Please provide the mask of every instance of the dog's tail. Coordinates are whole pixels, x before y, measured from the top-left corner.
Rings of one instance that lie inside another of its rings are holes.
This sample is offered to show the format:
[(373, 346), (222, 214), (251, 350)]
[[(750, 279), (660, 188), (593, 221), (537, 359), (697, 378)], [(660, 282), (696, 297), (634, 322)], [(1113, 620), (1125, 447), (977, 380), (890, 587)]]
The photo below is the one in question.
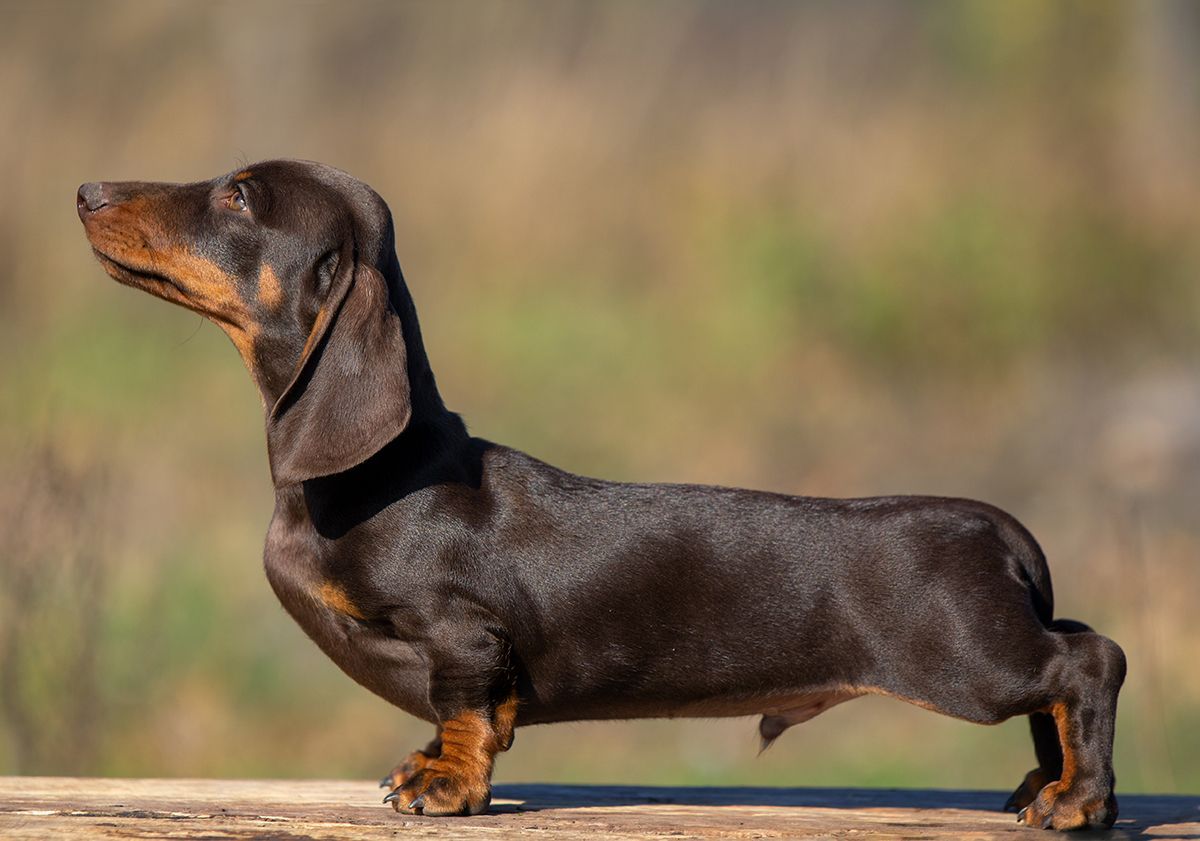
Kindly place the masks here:
[(1005, 541), (1013, 552), (1017, 575), (1025, 585), (1029, 593), (1034, 613), (1042, 624), (1050, 629), (1054, 622), (1053, 617), (1054, 601), (1050, 572), (1042, 549), (1031, 533), (1014, 518), (1005, 517), (1002, 523)]
[(1034, 611), (1039, 620), (1050, 631), (1061, 634), (1072, 634), (1092, 632), (1093, 628), (1082, 622), (1065, 618), (1053, 619), (1054, 598), (1049, 569), (1044, 554), (1036, 540), (1019, 522), (1012, 520), (1009, 524), (1014, 530), (1008, 541), (1014, 549), (1020, 577), (1028, 589)]

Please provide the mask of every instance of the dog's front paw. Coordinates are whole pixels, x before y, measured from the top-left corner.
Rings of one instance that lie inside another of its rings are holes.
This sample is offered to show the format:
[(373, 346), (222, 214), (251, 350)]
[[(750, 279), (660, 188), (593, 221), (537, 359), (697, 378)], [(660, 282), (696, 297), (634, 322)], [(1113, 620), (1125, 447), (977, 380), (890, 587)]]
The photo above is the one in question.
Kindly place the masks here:
[(399, 812), (432, 816), (475, 815), (484, 811), (490, 803), (490, 782), (487, 777), (453, 769), (438, 767), (442, 764), (435, 761), (416, 773), (386, 796), (383, 802), (390, 803)]
[(437, 756), (424, 750), (419, 750), (413, 752), (381, 779), (380, 787), (392, 790), (397, 789), (427, 767)]
[(1042, 789), (1031, 803), (1020, 811), (1017, 820), (1031, 827), (1063, 831), (1090, 828), (1098, 829), (1111, 827), (1118, 815), (1116, 799), (1110, 791), (1106, 794), (1090, 794), (1081, 786), (1064, 787), (1061, 782), (1051, 782)]

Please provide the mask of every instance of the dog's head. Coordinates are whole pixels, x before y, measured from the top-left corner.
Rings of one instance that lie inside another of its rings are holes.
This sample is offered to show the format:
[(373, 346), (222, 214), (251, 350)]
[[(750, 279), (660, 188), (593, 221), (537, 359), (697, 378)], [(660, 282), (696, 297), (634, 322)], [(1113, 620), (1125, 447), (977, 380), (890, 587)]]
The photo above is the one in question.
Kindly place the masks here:
[(205, 182), (178, 184), (131, 182), (84, 184), (79, 190), (76, 204), (94, 253), (113, 278), (202, 314), (222, 328), (234, 342), (265, 398), (270, 465), (277, 485), (345, 471), (369, 457), (406, 429), (413, 412), (412, 382), (431, 382), (411, 303), (394, 252), (391, 216), (384, 201), (368, 186), (335, 169), (310, 162), (270, 160)]

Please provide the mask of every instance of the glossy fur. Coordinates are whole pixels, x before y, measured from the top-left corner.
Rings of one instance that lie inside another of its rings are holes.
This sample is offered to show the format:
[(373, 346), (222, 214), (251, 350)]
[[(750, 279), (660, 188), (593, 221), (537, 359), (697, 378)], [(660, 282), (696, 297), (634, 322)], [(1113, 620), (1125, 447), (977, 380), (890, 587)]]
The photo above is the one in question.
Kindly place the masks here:
[(197, 184), (84, 184), (77, 205), (96, 255), (114, 278), (205, 314), (230, 334), (262, 394), (277, 504), (264, 551), (267, 577), (284, 606), (313, 640), (353, 679), (398, 707), (435, 725), (435, 739), (384, 777), (396, 809), (431, 814), (477, 813), (487, 807), (494, 755), (510, 746), (514, 727), (558, 721), (644, 717), (759, 715), (763, 743), (835, 704), (866, 694), (885, 694), (972, 722), (989, 723), (1029, 714), (1039, 763), (1009, 800), (1026, 823), (1060, 829), (1110, 825), (1117, 815), (1111, 757), (1115, 708), (1126, 665), (1120, 648), (1080, 623), (1053, 620), (1050, 575), (1036, 541), (1014, 518), (982, 502), (936, 498), (819, 499), (716, 487), (617, 483), (576, 476), (512, 449), (474, 438), (442, 402), (422, 344), (413, 304), (395, 257), (390, 213), (378, 194), (343, 173), (311, 162), (273, 161)]

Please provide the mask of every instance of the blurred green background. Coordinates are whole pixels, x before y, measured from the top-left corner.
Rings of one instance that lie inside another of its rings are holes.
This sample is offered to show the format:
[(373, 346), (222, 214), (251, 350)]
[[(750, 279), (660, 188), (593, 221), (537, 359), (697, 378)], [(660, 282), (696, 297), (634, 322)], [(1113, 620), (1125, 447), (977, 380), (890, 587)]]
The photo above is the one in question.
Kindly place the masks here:
[[(578, 472), (617, 479), (707, 482), (831, 496), (915, 492), (981, 497), (1011, 510), (1040, 537), (1054, 570), (1059, 615), (1087, 620), (1122, 643), (1131, 661), (1118, 727), (1117, 772), (1123, 790), (1200, 791), (1200, 236), (1200, 5), (1182, 2), (573, 3), (4, 2), (0, 38), (0, 477), (0, 773), (377, 777), (430, 733), (344, 677), (282, 612), (261, 573), (261, 544), (272, 506), (258, 395), (224, 335), (196, 316), (113, 283), (93, 261), (72, 205), (76, 185), (91, 179), (199, 180), (266, 157), (305, 157), (340, 166), (375, 186), (395, 211), (397, 243), (445, 398), (477, 432)], [(525, 730), (498, 764), (497, 779), (599, 782), (1013, 787), (1034, 763), (1024, 721), (979, 728), (881, 699), (862, 699), (792, 731), (759, 758), (752, 720), (575, 724)]]

